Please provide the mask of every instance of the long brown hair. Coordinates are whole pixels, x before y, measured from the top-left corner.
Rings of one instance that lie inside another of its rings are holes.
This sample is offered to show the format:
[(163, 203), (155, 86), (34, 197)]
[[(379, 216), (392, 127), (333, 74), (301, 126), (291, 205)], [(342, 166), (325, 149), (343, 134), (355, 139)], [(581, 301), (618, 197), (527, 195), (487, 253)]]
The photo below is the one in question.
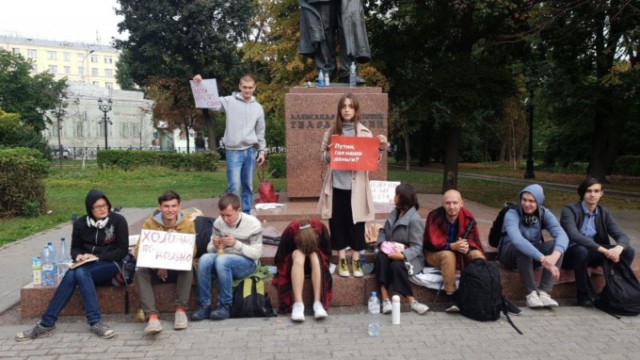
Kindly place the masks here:
[(341, 114), (341, 110), (344, 106), (347, 99), (351, 100), (354, 110), (354, 126), (357, 136), (357, 127), (359, 123), (360, 115), (359, 107), (359, 103), (355, 95), (351, 93), (347, 93), (340, 98), (338, 103), (336, 121), (332, 128), (331, 135), (343, 135), (342, 130), (344, 120)]
[(308, 220), (301, 220), (299, 223), (299, 230), (294, 239), (297, 248), (302, 251), (306, 256), (312, 253), (318, 248), (319, 242), (319, 236), (314, 228), (310, 224)]

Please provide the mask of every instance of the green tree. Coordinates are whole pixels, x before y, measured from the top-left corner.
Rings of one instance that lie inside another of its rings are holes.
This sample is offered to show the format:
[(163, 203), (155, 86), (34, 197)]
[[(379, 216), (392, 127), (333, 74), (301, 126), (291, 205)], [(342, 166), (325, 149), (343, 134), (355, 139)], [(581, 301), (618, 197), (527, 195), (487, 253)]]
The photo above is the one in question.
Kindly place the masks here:
[(20, 114), (8, 113), (0, 109), (0, 148), (8, 148), (23, 147), (36, 149), (41, 151), (46, 158), (50, 158), (47, 143), (41, 134), (41, 132), (35, 131), (32, 126), (23, 124), (20, 119)]
[[(185, 82), (196, 74), (201, 74), (205, 78), (216, 78), (221, 93), (227, 93), (236, 89), (239, 76), (245, 69), (240, 61), (241, 55), (237, 45), (248, 41), (249, 23), (253, 13), (253, 5), (251, 0), (226, 1), (222, 0), (119, 0), (120, 8), (116, 13), (124, 16), (124, 20), (118, 25), (121, 32), (128, 31), (129, 35), (128, 40), (116, 40), (116, 46), (123, 51), (123, 57), (119, 60), (125, 63), (128, 74), (138, 86), (146, 89), (152, 79), (163, 79), (170, 82), (181, 81)], [(216, 147), (216, 125), (215, 112), (211, 117), (206, 109), (202, 111), (208, 131), (210, 149)]]
[(39, 132), (44, 130), (50, 121), (46, 116), (46, 112), (54, 108), (59, 101), (66, 87), (66, 79), (56, 81), (51, 74), (45, 72), (31, 75), (32, 63), (26, 60), (20, 55), (13, 54), (0, 48), (0, 108), (10, 113), (20, 114), (20, 121), (24, 124), (32, 127), (34, 131)]

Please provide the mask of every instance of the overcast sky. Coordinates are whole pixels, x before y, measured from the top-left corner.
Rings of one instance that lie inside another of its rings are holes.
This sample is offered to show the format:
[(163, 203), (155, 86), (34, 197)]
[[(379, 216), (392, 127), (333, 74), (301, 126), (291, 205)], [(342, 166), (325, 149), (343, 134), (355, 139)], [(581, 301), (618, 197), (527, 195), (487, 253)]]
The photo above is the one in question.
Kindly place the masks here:
[(118, 6), (117, 0), (2, 0), (0, 7), (0, 35), (16, 35), (22, 37), (77, 42), (98, 43), (97, 36), (101, 38), (100, 44), (110, 44), (111, 37), (124, 38), (122, 34), (117, 33), (117, 23), (122, 20), (122, 16), (116, 16), (114, 8)]

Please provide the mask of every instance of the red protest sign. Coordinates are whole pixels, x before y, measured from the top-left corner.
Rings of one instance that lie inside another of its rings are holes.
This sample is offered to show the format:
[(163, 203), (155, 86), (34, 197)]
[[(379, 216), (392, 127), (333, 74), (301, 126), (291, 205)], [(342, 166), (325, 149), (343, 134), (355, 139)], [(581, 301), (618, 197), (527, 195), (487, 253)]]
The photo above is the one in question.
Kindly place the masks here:
[(374, 171), (378, 170), (378, 152), (379, 140), (376, 138), (361, 137), (343, 136), (334, 136), (331, 137), (330, 157), (332, 170), (345, 170), (368, 171)]

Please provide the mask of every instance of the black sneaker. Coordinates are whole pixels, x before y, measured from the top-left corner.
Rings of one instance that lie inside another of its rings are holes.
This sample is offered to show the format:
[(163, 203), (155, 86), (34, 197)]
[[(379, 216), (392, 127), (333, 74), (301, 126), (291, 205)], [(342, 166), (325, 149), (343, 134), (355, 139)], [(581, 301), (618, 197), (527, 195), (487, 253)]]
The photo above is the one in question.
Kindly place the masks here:
[(576, 302), (576, 306), (586, 307), (587, 308), (593, 307), (593, 303), (591, 299), (579, 297)]
[(506, 308), (508, 314), (511, 315), (517, 316), (521, 314), (521, 309), (506, 299), (504, 299), (504, 301)]
[(445, 295), (446, 304), (445, 307), (445, 312), (450, 313), (456, 313), (460, 311), (460, 310), (456, 303), (455, 298), (455, 293), (450, 295)]
[(18, 341), (32, 340), (41, 337), (49, 336), (56, 330), (55, 326), (47, 327), (41, 325), (38, 322), (34, 327), (28, 330), (20, 332), (15, 335), (15, 340)]
[(99, 337), (104, 339), (108, 339), (114, 337), (116, 334), (114, 330), (112, 329), (107, 325), (102, 322), (98, 322), (90, 327), (90, 331)]
[(192, 313), (191, 318), (192, 321), (200, 321), (205, 319), (209, 319), (211, 310), (211, 306), (206, 306), (202, 307), (202, 306)]
[(230, 305), (219, 305), (218, 308), (210, 313), (210, 319), (213, 320), (222, 320), (226, 319), (230, 317)]

